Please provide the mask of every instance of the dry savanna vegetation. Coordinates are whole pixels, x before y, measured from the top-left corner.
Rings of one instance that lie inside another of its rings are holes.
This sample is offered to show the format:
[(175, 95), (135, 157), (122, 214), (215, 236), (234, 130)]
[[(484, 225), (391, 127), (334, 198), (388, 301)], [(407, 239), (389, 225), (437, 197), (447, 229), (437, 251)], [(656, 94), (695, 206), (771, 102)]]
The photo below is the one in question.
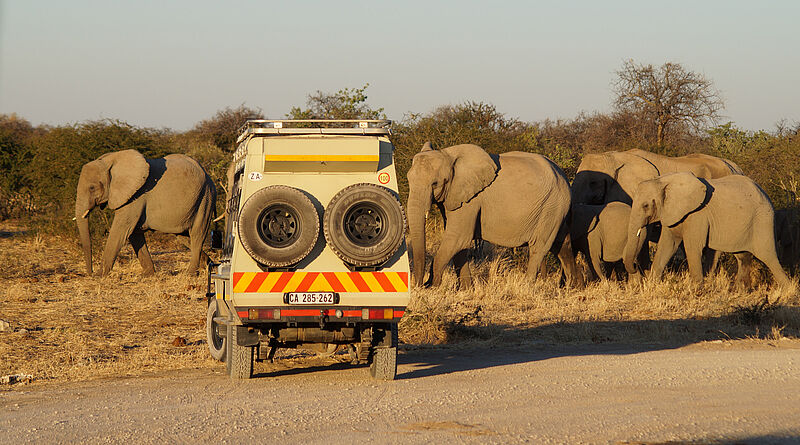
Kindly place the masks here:
[[(205, 345), (205, 278), (184, 273), (189, 252), (169, 236), (150, 236), (157, 275), (141, 279), (141, 269), (131, 249), (124, 250), (111, 274), (103, 278), (87, 277), (80, 262), (81, 250), (73, 238), (25, 233), (25, 228), (5, 223), (0, 230), (0, 256), (4, 285), (0, 298), (0, 317), (11, 325), (0, 336), (0, 375), (30, 374), (38, 384), (118, 376), (152, 375), (169, 370), (203, 368), (223, 371), (223, 365), (210, 359)], [(582, 289), (561, 287), (557, 270), (534, 283), (525, 276), (521, 254), (505, 249), (486, 249), (474, 266), (475, 286), (470, 290), (457, 290), (455, 274), (448, 272), (440, 289), (412, 289), (412, 303), (400, 326), (401, 348), (470, 346), (478, 344), (499, 347), (537, 345), (620, 343), (674, 347), (702, 341), (752, 340), (778, 342), (800, 337), (800, 301), (795, 284), (787, 288), (776, 288), (763, 284), (749, 291), (732, 289), (730, 275), (724, 270), (701, 288), (691, 286), (685, 269), (669, 274), (664, 281), (629, 285), (621, 282), (593, 283)], [(275, 366), (287, 366), (307, 359), (311, 352), (282, 351)], [(433, 221), (430, 228), (433, 250), (440, 228)], [(344, 355), (330, 360), (346, 361)]]

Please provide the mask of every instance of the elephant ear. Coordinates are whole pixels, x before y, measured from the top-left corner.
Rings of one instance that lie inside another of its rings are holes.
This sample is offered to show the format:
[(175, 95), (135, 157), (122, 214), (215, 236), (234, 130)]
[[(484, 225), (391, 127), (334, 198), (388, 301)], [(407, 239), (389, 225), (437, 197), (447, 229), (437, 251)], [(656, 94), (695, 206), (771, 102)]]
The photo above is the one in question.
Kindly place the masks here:
[(661, 220), (662, 224), (669, 227), (677, 224), (689, 214), (700, 208), (705, 203), (707, 188), (705, 184), (692, 174), (687, 172), (682, 172), (668, 175), (661, 177), (659, 181), (665, 185), (663, 193), (664, 199), (661, 214)]
[(110, 166), (110, 179), (108, 205), (111, 209), (117, 209), (122, 206), (143, 186), (149, 175), (149, 165), (143, 155), (135, 150), (124, 150), (103, 155), (100, 159)]
[(452, 180), (448, 187), (444, 203), (446, 209), (451, 211), (459, 208), (464, 204), (468, 202), (481, 191), (494, 181), (497, 174), (498, 166), (490, 156), (478, 145), (465, 144), (448, 147), (442, 150), (454, 159), (453, 164), (453, 175)]

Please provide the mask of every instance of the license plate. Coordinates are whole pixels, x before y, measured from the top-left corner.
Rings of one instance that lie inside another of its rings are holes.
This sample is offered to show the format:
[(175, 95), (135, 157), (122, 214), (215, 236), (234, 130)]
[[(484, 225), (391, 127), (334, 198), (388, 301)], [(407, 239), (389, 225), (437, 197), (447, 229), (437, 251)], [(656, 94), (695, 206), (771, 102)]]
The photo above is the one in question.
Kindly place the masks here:
[(308, 304), (334, 304), (334, 292), (292, 292), (288, 294), (288, 303), (301, 305)]

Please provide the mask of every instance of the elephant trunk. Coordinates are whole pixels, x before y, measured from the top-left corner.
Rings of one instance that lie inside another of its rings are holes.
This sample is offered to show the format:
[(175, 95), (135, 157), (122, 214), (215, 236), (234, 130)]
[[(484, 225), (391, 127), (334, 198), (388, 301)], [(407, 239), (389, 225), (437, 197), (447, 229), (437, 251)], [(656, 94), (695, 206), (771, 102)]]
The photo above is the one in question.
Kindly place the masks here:
[(426, 252), (426, 236), (425, 232), (426, 218), (426, 214), (430, 207), (431, 203), (431, 192), (430, 188), (417, 188), (413, 187), (410, 191), (407, 208), (410, 238), (411, 240), (410, 245), (412, 252), (414, 282), (420, 287), (423, 283), (425, 270)]
[(87, 275), (92, 275), (93, 271), (92, 266), (92, 251), (91, 238), (89, 230), (89, 221), (88, 217), (92, 207), (88, 207), (76, 203), (76, 207), (75, 216), (81, 243), (83, 249), (86, 266)]
[(646, 227), (649, 221), (643, 211), (634, 211), (630, 214), (627, 231), (628, 235), (623, 253), (623, 261), (627, 272), (632, 275), (637, 273), (634, 263), (637, 256), (647, 238), (647, 232)]

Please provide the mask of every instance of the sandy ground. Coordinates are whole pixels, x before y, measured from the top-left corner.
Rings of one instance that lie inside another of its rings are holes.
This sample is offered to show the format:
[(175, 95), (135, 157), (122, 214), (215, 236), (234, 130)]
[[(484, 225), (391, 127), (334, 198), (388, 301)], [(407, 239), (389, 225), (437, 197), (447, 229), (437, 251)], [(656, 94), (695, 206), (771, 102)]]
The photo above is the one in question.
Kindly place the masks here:
[(712, 342), (678, 348), (614, 345), (592, 346), (556, 346), (536, 345), (510, 349), (439, 348), (402, 351), (397, 380), (388, 383), (369, 380), (365, 367), (355, 367), (335, 358), (301, 358), (258, 365), (256, 379), (231, 382), (220, 365), (217, 370), (172, 371), (161, 376), (109, 379), (70, 384), (20, 387), (0, 393), (0, 429), (3, 443), (102, 442), (186, 443), (207, 442), (244, 443), (255, 439), (294, 443), (438, 443), (638, 443), (696, 441), (718, 443), (800, 443), (800, 341), (784, 340), (773, 342)]

